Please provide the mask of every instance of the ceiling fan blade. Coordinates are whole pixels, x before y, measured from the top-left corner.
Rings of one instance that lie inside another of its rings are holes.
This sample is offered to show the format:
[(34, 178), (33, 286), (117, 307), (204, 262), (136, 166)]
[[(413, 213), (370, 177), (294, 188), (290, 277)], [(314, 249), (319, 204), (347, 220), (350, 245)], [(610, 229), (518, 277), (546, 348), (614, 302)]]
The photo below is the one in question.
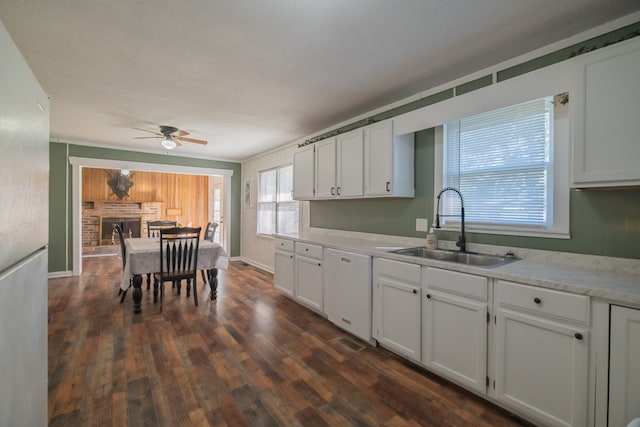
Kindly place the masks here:
[(160, 136), (155, 136), (151, 137), (153, 136), (145, 137), (135, 137), (132, 139), (156, 139), (160, 137), (162, 137), (162, 135), (158, 135)]
[(145, 129), (134, 127), (132, 127), (133, 129), (142, 131), (154, 134), (159, 136), (163, 136), (162, 134), (154, 131), (150, 131)]
[(208, 143), (208, 141), (191, 138), (179, 137), (177, 137), (173, 139), (176, 140), (174, 139), (180, 140), (185, 142), (198, 143), (196, 144), (207, 145)]
[(176, 147), (179, 147), (183, 145), (175, 138), (172, 139), (172, 140), (176, 145)]
[(186, 131), (182, 130), (178, 130), (175, 134), (174, 137), (181, 137), (189, 135), (190, 133)]

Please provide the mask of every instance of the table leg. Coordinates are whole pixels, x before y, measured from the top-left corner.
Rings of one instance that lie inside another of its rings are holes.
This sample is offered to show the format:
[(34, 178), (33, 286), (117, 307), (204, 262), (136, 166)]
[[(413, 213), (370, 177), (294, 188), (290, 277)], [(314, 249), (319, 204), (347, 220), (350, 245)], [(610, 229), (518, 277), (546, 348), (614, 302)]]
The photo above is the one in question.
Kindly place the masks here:
[(141, 313), (141, 305), (142, 291), (141, 287), (142, 283), (142, 276), (139, 274), (135, 274), (133, 277), (133, 289), (132, 296), (134, 304), (134, 313)]
[(218, 281), (217, 277), (218, 273), (218, 269), (214, 268), (207, 271), (209, 284), (210, 286), (210, 290), (211, 300), (215, 300), (217, 297), (217, 293)]

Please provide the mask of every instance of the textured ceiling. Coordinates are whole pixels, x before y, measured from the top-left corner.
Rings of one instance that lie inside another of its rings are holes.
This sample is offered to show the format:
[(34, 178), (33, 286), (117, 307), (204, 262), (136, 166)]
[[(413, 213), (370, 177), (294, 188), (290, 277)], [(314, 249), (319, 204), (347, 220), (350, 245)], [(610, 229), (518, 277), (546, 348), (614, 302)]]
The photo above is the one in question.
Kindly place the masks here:
[(0, 18), (51, 99), (51, 137), (58, 140), (164, 153), (158, 139), (132, 139), (146, 134), (132, 127), (156, 130), (159, 125), (174, 126), (191, 132), (191, 137), (210, 141), (206, 147), (187, 143), (170, 154), (232, 160), (242, 160), (275, 147), (298, 140), (331, 125), (574, 34), (640, 9), (639, 0), (218, 0), (120, 0), (98, 1), (76, 0), (0, 0)]

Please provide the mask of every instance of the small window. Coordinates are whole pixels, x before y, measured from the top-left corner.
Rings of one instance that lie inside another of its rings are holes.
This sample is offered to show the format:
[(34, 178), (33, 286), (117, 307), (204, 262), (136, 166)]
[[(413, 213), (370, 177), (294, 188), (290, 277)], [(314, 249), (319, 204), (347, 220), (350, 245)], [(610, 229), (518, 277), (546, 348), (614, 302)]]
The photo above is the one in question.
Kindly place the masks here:
[[(554, 203), (563, 204), (568, 216), (568, 181), (554, 183), (554, 134), (554, 106), (553, 97), (546, 97), (520, 104), (472, 116), (445, 124), (443, 130), (442, 187), (454, 187), (460, 190), (464, 198), (465, 210), (465, 221), (471, 228), (525, 230), (556, 230), (561, 222), (563, 227), (565, 221), (554, 217), (554, 213), (559, 211)], [(445, 192), (441, 198), (441, 212), (444, 223), (459, 223), (460, 199), (452, 192)], [(560, 200), (560, 194), (555, 194), (557, 188), (565, 188), (561, 192), (566, 200)]]
[(259, 172), (259, 178), (257, 228), (258, 234), (289, 233), (297, 233), (299, 230), (299, 202), (292, 200), (293, 170), (293, 165), (289, 165)]

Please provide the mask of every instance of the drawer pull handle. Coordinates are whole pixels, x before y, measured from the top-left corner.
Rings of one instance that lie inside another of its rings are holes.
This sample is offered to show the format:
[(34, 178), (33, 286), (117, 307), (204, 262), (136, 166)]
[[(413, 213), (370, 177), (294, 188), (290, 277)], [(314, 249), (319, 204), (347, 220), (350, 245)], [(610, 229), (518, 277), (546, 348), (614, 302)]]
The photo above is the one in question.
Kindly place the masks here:
[(304, 250), (308, 252), (310, 250), (308, 248), (304, 248), (306, 249)]
[(346, 263), (350, 263), (351, 261), (351, 260), (347, 258), (341, 257), (341, 261)]
[(333, 187), (331, 187), (331, 192), (330, 192), (332, 196), (335, 196), (335, 188)]
[(534, 299), (534, 303), (539, 304), (542, 302), (540, 298), (536, 297)]
[(417, 290), (416, 289), (412, 289), (412, 293), (415, 294), (417, 294)]
[(575, 333), (574, 337), (579, 340), (582, 340), (583, 339), (583, 335), (580, 333)]
[(388, 181), (386, 183), (386, 191), (388, 192), (392, 191), (390, 189), (390, 185), (391, 183), (392, 182)]
[(431, 299), (431, 295), (430, 294), (426, 294), (426, 298), (429, 299)]
[(340, 319), (345, 323), (349, 325), (351, 325), (351, 321), (347, 319), (344, 318)]

